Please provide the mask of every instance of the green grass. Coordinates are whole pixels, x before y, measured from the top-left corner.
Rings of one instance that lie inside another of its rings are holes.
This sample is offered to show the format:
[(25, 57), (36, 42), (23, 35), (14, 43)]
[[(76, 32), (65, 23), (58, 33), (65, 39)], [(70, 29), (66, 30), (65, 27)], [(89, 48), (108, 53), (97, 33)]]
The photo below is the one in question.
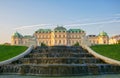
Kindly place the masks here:
[(0, 45), (0, 61), (6, 60), (15, 56), (25, 51), (27, 48), (26, 46), (16, 46), (4, 45)]
[(113, 59), (118, 60), (120, 61), (120, 44), (116, 44), (112, 45), (99, 45), (91, 46), (92, 49), (98, 53), (102, 55)]

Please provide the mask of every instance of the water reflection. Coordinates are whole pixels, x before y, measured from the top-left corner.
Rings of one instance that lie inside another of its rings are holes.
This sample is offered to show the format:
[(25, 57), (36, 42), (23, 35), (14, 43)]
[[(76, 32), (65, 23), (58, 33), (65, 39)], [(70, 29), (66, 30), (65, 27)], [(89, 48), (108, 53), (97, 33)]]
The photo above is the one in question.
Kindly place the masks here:
[(65, 77), (46, 77), (34, 76), (30, 76), (16, 75), (0, 75), (0, 78), (120, 78), (120, 74), (113, 74), (111, 75), (100, 75), (86, 76), (79, 76)]

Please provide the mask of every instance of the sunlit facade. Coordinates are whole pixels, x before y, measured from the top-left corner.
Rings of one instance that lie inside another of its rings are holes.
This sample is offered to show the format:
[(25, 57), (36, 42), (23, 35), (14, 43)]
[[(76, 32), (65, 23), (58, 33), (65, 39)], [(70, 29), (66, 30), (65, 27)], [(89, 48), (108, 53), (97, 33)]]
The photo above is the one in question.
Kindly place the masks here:
[(104, 32), (100, 32), (99, 35), (95, 36), (97, 35), (88, 35), (87, 37), (91, 44), (109, 44), (109, 37), (106, 32), (102, 31)]
[(11, 40), (11, 44), (14, 45), (22, 45), (29, 46), (31, 42), (32, 44), (34, 41), (33, 42), (34, 37), (29, 35), (26, 35), (24, 36), (17, 32), (16, 32), (12, 35)]
[[(68, 29), (68, 30), (65, 28), (61, 26), (58, 26), (52, 30), (50, 29), (39, 29), (36, 31), (35, 32), (33, 36), (22, 36), (20, 33), (16, 32), (12, 35), (11, 42), (12, 45), (30, 45), (32, 44), (40, 46), (42, 43), (49, 46), (55, 46), (59, 45), (60, 47), (60, 45), (71, 46), (77, 43), (79, 43), (79, 45), (83, 45), (83, 42), (88, 42), (86, 43), (85, 43), (86, 45), (89, 42), (91, 45), (98, 44), (113, 44), (118, 43), (116, 42), (120, 39), (120, 36), (118, 36), (113, 37), (109, 38), (108, 34), (105, 32), (104, 31), (99, 33), (98, 35), (89, 35), (87, 37), (85, 31), (81, 30), (83, 29)], [(119, 39), (117, 38), (119, 37)]]
[[(67, 29), (61, 26), (57, 26), (54, 30), (48, 29), (40, 29), (36, 31), (35, 32), (33, 38), (34, 36), (36, 44), (40, 46), (42, 43), (43, 43), (49, 46), (62, 45), (69, 46), (73, 45), (77, 43), (81, 44), (83, 39), (84, 38), (86, 34), (85, 31), (84, 31), (80, 29), (71, 29), (67, 30)], [(22, 36), (20, 33), (16, 32), (12, 37), (11, 41), (12, 45), (24, 45), (29, 44), (29, 43), (32, 38), (32, 36), (26, 37), (27, 36)]]
[(54, 30), (46, 29), (41, 29), (37, 30), (34, 34), (34, 38), (35, 37), (37, 41), (37, 45), (41, 45), (41, 43), (43, 43), (49, 46), (60, 45), (65, 45), (69, 46), (73, 45), (77, 43), (81, 44), (82, 40), (82, 39), (85, 35), (85, 32), (83, 30), (79, 29), (71, 29), (67, 30), (66, 28), (58, 26), (58, 28), (57, 26)]
[(116, 36), (112, 36), (109, 40), (109, 43), (112, 44), (118, 44), (118, 42), (120, 39), (120, 35), (114, 35)]

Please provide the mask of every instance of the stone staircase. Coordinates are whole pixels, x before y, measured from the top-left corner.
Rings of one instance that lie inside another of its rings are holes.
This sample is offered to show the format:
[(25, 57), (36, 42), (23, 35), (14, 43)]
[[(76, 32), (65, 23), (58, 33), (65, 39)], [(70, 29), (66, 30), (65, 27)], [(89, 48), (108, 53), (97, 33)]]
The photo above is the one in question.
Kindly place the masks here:
[(60, 46), (42, 47), (38, 46), (34, 49), (33, 49), (31, 53), (18, 60), (13, 62), (10, 64), (0, 66), (0, 73), (3, 74), (15, 74), (32, 75), (50, 76), (68, 76), (73, 75), (71, 76), (78, 75), (86, 75), (107, 74), (116, 73), (120, 73), (120, 66), (113, 65), (107, 64), (103, 61), (102, 60), (95, 57), (89, 53), (84, 49), (81, 47), (64, 46)]

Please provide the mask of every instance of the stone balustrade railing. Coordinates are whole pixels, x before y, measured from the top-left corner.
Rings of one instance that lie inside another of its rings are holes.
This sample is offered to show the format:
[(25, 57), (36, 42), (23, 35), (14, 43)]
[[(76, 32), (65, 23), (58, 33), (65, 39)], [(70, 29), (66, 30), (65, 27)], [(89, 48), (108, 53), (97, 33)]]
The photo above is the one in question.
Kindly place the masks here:
[(95, 57), (100, 59), (109, 64), (115, 65), (119, 65), (120, 67), (120, 61), (115, 60), (101, 55), (92, 50), (91, 48), (85, 45), (81, 47), (86, 48), (84, 49), (88, 50), (89, 53), (95, 56)]
[(33, 47), (33, 45), (31, 45), (27, 50), (20, 54), (10, 59), (0, 62), (0, 65), (8, 64), (21, 58), (28, 54), (32, 51)]

